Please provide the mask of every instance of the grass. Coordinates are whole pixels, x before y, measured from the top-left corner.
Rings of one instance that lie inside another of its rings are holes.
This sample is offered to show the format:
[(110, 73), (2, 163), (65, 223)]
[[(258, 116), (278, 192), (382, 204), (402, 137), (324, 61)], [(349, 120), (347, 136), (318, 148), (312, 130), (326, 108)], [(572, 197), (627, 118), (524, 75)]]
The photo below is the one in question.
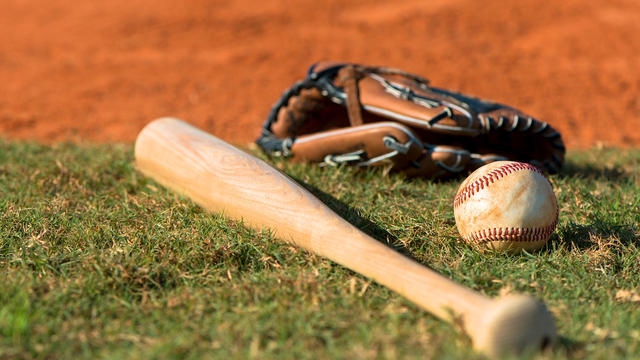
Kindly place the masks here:
[[(133, 170), (131, 145), (44, 145), (0, 140), (0, 359), (107, 358), (248, 358), (273, 359), (342, 358), (423, 358), (466, 359), (483, 358), (470, 350), (469, 340), (455, 327), (437, 320), (398, 295), (338, 265), (274, 239), (268, 231), (255, 231), (215, 214), (208, 214), (187, 200), (169, 192)], [(553, 359), (622, 359), (640, 355), (640, 151), (605, 148), (571, 153), (562, 174), (551, 177), (561, 206), (560, 223), (548, 246), (536, 253), (516, 255), (481, 254), (458, 239), (451, 203), (460, 180), (445, 182), (382, 176), (380, 170), (358, 171), (347, 168), (324, 168), (306, 165), (277, 164), (355, 225), (460, 283), (491, 296), (511, 292), (529, 293), (545, 301), (554, 313), (562, 338), (553, 350), (541, 357)]]

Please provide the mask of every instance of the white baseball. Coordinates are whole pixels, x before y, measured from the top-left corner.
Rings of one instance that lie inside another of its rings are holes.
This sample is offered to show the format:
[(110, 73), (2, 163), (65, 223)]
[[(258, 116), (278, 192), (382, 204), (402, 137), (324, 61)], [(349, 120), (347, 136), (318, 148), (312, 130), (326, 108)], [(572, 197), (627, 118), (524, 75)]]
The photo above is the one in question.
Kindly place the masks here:
[(467, 242), (486, 246), (495, 250), (515, 252), (525, 249), (530, 250), (542, 247), (547, 241), (556, 227), (558, 220), (558, 211), (557, 200), (549, 181), (538, 168), (530, 164), (510, 161), (498, 161), (486, 165), (473, 172), (460, 186), (454, 200), (454, 213), (457, 227), (460, 234)]

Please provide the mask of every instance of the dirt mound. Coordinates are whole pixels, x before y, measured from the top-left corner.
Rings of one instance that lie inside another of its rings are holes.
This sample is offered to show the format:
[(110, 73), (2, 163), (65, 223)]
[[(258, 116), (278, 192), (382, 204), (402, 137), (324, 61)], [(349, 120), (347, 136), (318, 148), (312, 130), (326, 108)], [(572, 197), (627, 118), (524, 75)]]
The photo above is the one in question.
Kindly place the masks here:
[(640, 2), (634, 0), (562, 1), (523, 0), (518, 2), (458, 0), (350, 1), (319, 1), (194, 0), (185, 2), (140, 0), (81, 1), (61, 0), (43, 2), (4, 0), (0, 22), (0, 135), (12, 138), (49, 141), (82, 139), (131, 142), (146, 122), (165, 114), (181, 117), (231, 142), (245, 143), (253, 140), (273, 103), (288, 85), (302, 77), (310, 64), (320, 60), (339, 60), (397, 67), (429, 77), (435, 86), (447, 87), (516, 106), (558, 128), (570, 148), (591, 146), (599, 142), (628, 146), (640, 146), (640, 21)]

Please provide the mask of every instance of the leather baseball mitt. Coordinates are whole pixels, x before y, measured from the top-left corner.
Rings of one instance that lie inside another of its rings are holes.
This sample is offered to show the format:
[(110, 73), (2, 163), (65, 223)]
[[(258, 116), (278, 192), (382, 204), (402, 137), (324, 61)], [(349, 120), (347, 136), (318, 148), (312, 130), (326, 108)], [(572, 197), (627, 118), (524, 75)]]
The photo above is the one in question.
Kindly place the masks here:
[(357, 166), (370, 166), (389, 164), (391, 170), (403, 172), (410, 176), (443, 177), (465, 174), (484, 164), (498, 160), (511, 160), (531, 163), (549, 173), (557, 173), (564, 160), (565, 148), (560, 134), (549, 125), (508, 106), (429, 86), (429, 82), (422, 77), (396, 69), (349, 64), (324, 62), (311, 66), (305, 79), (296, 83), (285, 92), (270, 112), (257, 143), (268, 155), (288, 157), (295, 161), (308, 161), (326, 164), (351, 164)]

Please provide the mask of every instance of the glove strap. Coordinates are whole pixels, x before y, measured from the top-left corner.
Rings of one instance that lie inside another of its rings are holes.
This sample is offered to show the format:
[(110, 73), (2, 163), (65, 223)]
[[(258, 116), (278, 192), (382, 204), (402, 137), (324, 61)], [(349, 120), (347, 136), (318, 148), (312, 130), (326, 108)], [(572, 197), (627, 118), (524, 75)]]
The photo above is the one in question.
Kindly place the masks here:
[(358, 81), (363, 77), (362, 73), (356, 70), (353, 65), (346, 66), (344, 71), (346, 74), (344, 77), (344, 90), (346, 94), (346, 105), (349, 121), (352, 127), (353, 126), (363, 125), (362, 112), (362, 107), (360, 102)]

